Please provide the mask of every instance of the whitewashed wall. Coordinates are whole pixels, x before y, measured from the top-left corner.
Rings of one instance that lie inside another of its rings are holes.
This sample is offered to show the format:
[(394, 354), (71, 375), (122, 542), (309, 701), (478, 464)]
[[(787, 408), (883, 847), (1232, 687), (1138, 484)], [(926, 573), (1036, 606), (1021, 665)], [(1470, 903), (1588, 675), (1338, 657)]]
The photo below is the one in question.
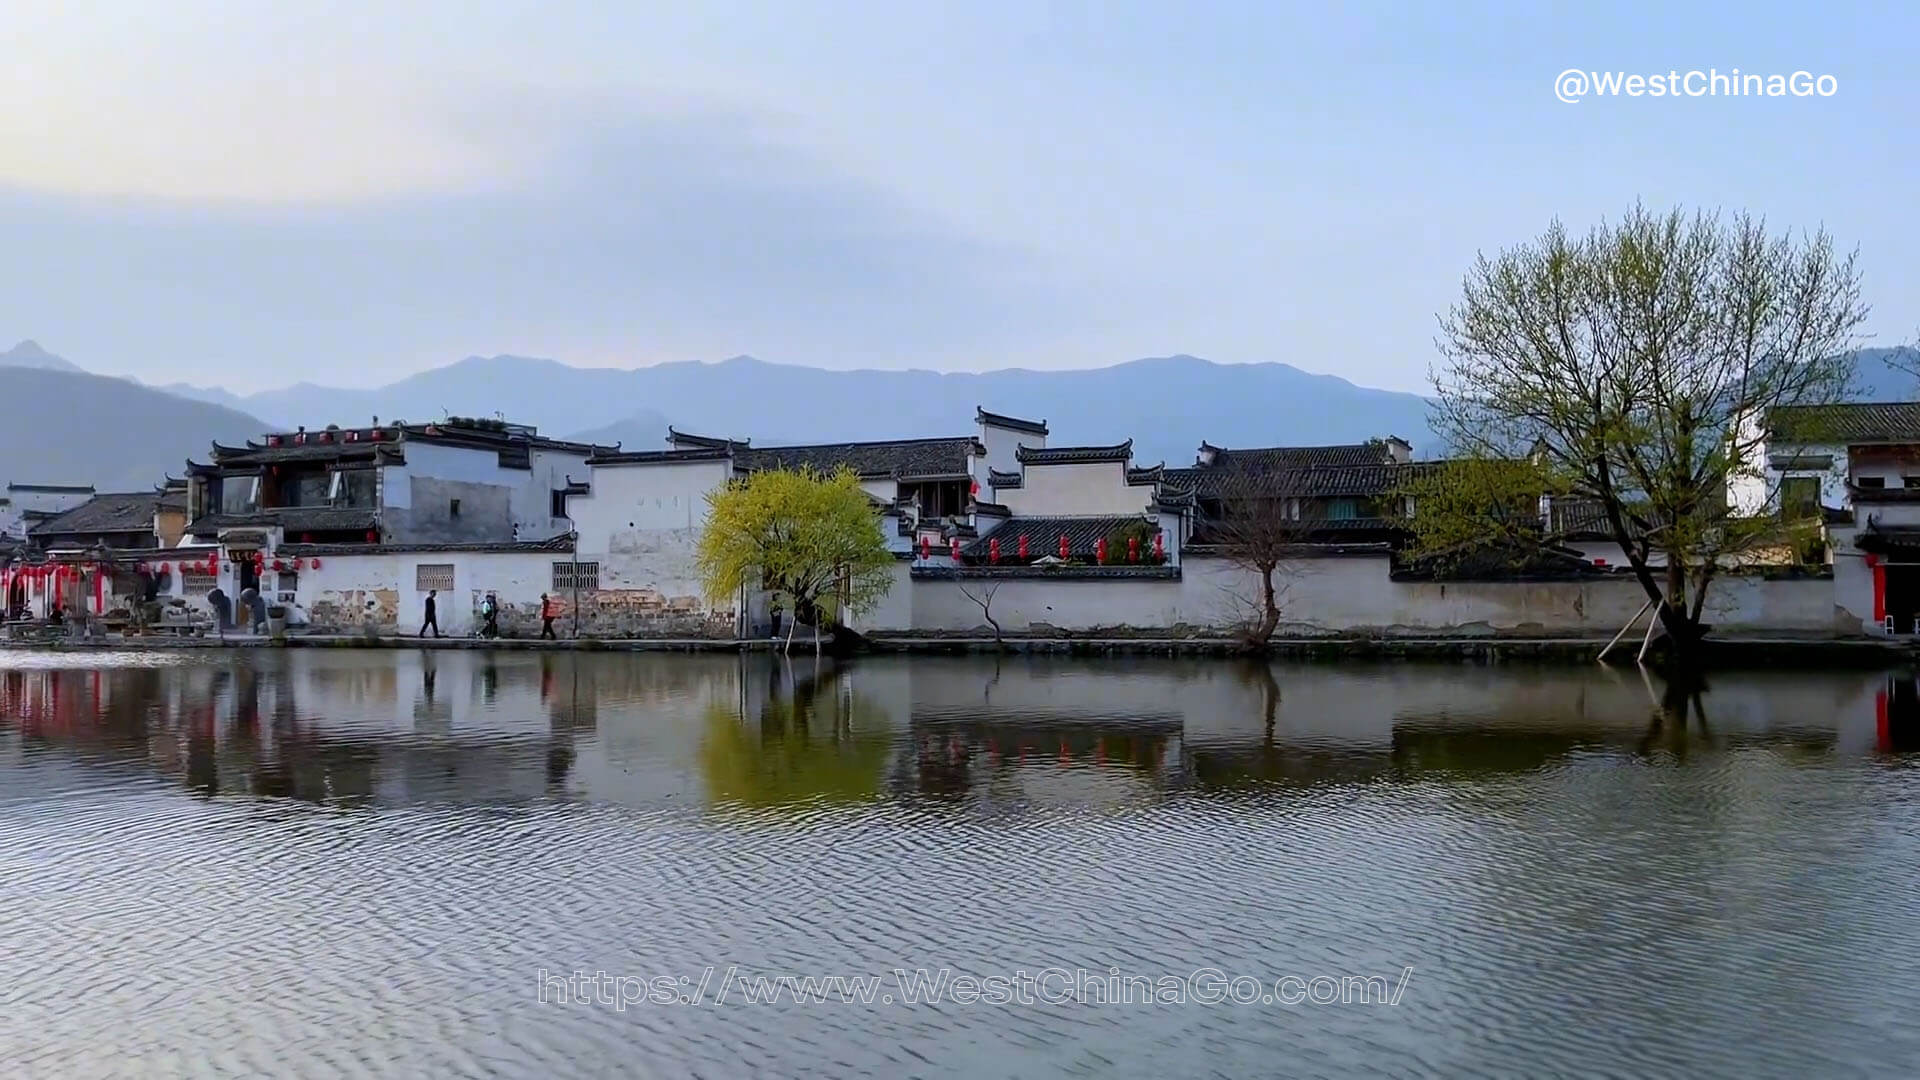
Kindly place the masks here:
[[(1386, 556), (1307, 559), (1280, 577), (1283, 634), (1303, 636), (1360, 633), (1449, 636), (1612, 635), (1635, 614), (1647, 598), (1637, 583), (1626, 577), (1598, 581), (1521, 583), (1392, 581)], [(1092, 580), (1001, 579), (993, 600), (993, 615), (1010, 633), (1052, 627), (1080, 632), (1108, 628), (1230, 630), (1252, 614), (1258, 595), (1258, 579), (1225, 559), (1188, 559), (1178, 580)], [(1835, 581), (1821, 578), (1771, 581), (1744, 575), (1717, 580), (1710, 592), (1705, 619), (1724, 632), (1790, 631), (1817, 634), (1858, 631), (1857, 625), (1835, 611)], [(866, 631), (970, 631), (986, 626), (979, 607), (953, 580), (908, 580), (896, 587), (912, 593), (908, 604), (892, 597), (862, 623)], [(982, 596), (989, 579), (966, 580), (966, 588)]]
[(580, 560), (598, 562), (600, 593), (595, 602), (606, 609), (624, 608), (656, 618), (733, 620), (738, 602), (715, 606), (706, 602), (696, 560), (699, 535), (707, 516), (707, 496), (730, 480), (733, 468), (728, 460), (608, 465), (593, 468), (591, 496), (573, 498), (569, 505), (579, 533)]
[(1122, 461), (1097, 463), (1029, 465), (1025, 468), (1022, 487), (998, 491), (999, 501), (1008, 506), (1016, 516), (1082, 516), (1135, 514), (1143, 512), (1153, 496), (1153, 487), (1127, 485), (1126, 466)]
[(987, 452), (983, 464), (993, 470), (1005, 473), (1019, 473), (1021, 468), (1016, 455), (1017, 448), (1022, 445), (1036, 449), (1044, 449), (1048, 437), (1034, 433), (1012, 430), (981, 422), (978, 426), (978, 436)]
[(373, 624), (383, 632), (418, 633), (424, 616), (425, 592), (417, 589), (417, 567), (422, 564), (451, 564), (454, 568), (454, 588), (441, 592), (436, 603), (440, 632), (448, 636), (465, 636), (480, 624), (480, 604), (489, 589), (495, 591), (501, 603), (525, 609), (538, 603), (540, 593), (550, 591), (553, 562), (569, 559), (569, 555), (544, 552), (483, 553), (424, 552), (334, 556), (322, 556), (317, 569), (310, 565), (299, 573), (296, 599), (317, 626), (359, 630), (367, 601), (374, 602)]

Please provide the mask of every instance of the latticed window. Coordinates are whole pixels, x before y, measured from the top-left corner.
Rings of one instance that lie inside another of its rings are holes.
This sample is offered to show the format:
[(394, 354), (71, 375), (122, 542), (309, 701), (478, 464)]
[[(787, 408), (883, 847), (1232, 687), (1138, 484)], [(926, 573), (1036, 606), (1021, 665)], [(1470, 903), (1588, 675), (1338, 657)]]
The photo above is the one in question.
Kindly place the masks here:
[(455, 580), (453, 564), (416, 564), (416, 589), (421, 592), (432, 590), (447, 592), (453, 590)]
[(598, 562), (573, 562), (569, 561), (552, 563), (552, 589), (556, 592), (566, 592), (577, 588), (583, 591), (598, 589)]
[(205, 595), (211, 592), (216, 583), (216, 575), (192, 571), (188, 571), (181, 574), (181, 579), (183, 591), (186, 595)]

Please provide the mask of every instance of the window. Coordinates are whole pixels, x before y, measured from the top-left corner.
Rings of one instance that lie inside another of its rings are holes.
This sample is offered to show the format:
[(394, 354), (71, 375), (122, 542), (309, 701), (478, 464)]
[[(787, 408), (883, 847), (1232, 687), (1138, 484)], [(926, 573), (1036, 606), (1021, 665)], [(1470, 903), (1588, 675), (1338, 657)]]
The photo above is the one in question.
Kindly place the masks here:
[(459, 518), (460, 514), (460, 499), (452, 499), (449, 503), (449, 517), (455, 519)]
[(552, 563), (552, 590), (556, 592), (570, 592), (577, 586), (582, 592), (598, 589), (598, 562), (575, 562), (567, 561)]
[(325, 472), (303, 474), (293, 479), (283, 494), (283, 505), (305, 507), (323, 506), (327, 504), (329, 491), (331, 484), (331, 477)]
[(1787, 477), (1782, 480), (1780, 502), (1783, 515), (1788, 518), (1797, 520), (1817, 516), (1819, 512), (1819, 479), (1814, 477)]
[(238, 515), (255, 513), (257, 509), (260, 477), (256, 475), (224, 476), (221, 481), (221, 492), (220, 513)]
[(337, 471), (332, 474), (330, 501), (335, 506), (359, 508), (374, 508), (376, 504), (377, 473), (370, 469)]
[(564, 490), (555, 490), (551, 492), (550, 516), (554, 518), (568, 518), (567, 499), (568, 493)]
[(1351, 499), (1334, 499), (1329, 502), (1327, 516), (1329, 520), (1338, 521), (1353, 520), (1358, 517), (1355, 501)]
[(453, 564), (424, 564), (416, 564), (416, 590), (420, 592), (435, 590), (446, 592), (452, 591), (455, 583), (454, 568)]
[[(1857, 488), (1868, 490), (1877, 490), (1885, 488), (1885, 477), (1879, 476), (1864, 476), (1855, 478), (1854, 483)], [(1783, 491), (1786, 484), (1798, 479), (1812, 479), (1810, 478), (1791, 478), (1783, 483)]]
[(181, 581), (183, 590), (186, 595), (198, 595), (203, 596), (211, 592), (216, 583), (215, 575), (194, 571), (186, 571), (181, 574)]

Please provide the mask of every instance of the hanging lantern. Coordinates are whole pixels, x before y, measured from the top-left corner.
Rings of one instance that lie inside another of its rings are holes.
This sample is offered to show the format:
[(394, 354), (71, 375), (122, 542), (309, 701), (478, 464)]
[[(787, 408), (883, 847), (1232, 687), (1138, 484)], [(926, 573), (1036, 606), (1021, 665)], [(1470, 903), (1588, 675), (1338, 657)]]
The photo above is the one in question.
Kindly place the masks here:
[(303, 558), (296, 558), (293, 562), (293, 568), (297, 571), (303, 569), (305, 561)]
[(1029, 556), (1029, 551), (1028, 536), (1023, 533), (1018, 538), (1017, 550), (1018, 558), (1023, 561), (1027, 560)]
[(980, 492), (980, 483), (976, 480), (970, 480), (969, 492), (971, 496), (976, 498)]
[(1164, 533), (1156, 533), (1153, 539), (1153, 555), (1156, 560), (1161, 560), (1165, 558), (1164, 545)]
[(951, 542), (950, 548), (952, 560), (959, 561), (961, 558), (961, 542), (958, 538), (954, 538)]
[(1108, 547), (1106, 538), (1101, 538), (1096, 542), (1095, 549), (1096, 562), (1102, 565), (1106, 564)]
[(368, 543), (377, 543), (379, 539), (379, 535), (377, 531), (373, 530), (369, 530), (366, 535), (366, 539)]
[(321, 560), (317, 557), (312, 560), (312, 567), (317, 570), (321, 567)]
[(921, 538), (921, 559), (925, 560), (930, 558), (930, 538), (923, 535)]
[(274, 559), (272, 565), (273, 568), (276, 572), (285, 570), (285, 565), (283, 561), (279, 559)]
[(1063, 560), (1070, 558), (1070, 548), (1069, 539), (1066, 534), (1061, 534), (1059, 538), (1059, 557)]
[(998, 538), (991, 538), (989, 545), (989, 556), (991, 564), (997, 565), (1000, 559), (1000, 546)]
[(1140, 545), (1138, 536), (1131, 536), (1128, 540), (1128, 562), (1134, 563), (1139, 561), (1139, 553)]

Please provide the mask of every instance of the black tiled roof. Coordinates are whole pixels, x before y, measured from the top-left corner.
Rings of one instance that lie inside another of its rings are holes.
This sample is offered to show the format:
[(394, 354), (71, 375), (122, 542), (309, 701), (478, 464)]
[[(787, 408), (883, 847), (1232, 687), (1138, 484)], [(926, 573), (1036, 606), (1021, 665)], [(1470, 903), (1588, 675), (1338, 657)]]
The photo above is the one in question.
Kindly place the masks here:
[(1162, 463), (1154, 466), (1141, 468), (1128, 468), (1126, 482), (1130, 485), (1143, 485), (1159, 483), (1164, 477), (1166, 467)]
[(93, 485), (70, 485), (23, 483), (10, 483), (6, 486), (8, 491), (63, 494), (95, 494)]
[(1212, 468), (1235, 467), (1264, 470), (1292, 468), (1356, 466), (1390, 464), (1393, 458), (1384, 443), (1370, 443), (1311, 446), (1248, 448), (1243, 449), (1218, 447), (1202, 443), (1202, 453), (1213, 452)]
[(1770, 437), (1779, 441), (1813, 443), (1891, 443), (1920, 442), (1920, 402), (1899, 402), (1797, 406), (1782, 406), (1769, 410), (1767, 424)]
[(1024, 465), (1069, 464), (1108, 462), (1124, 462), (1131, 459), (1133, 440), (1129, 439), (1122, 443), (1108, 446), (1077, 446), (1042, 448), (1030, 448), (1023, 445), (1016, 447), (1016, 459)]
[(102, 493), (79, 505), (45, 520), (31, 528), (31, 535), (36, 538), (61, 535), (125, 532), (151, 532), (160, 497), (158, 492), (149, 491), (134, 493)]
[(1889, 526), (1871, 523), (1855, 537), (1854, 546), (1859, 550), (1872, 553), (1913, 555), (1920, 552), (1920, 526), (1908, 525), (1897, 525)]
[(1377, 497), (1393, 491), (1415, 477), (1418, 471), (1432, 467), (1428, 464), (1377, 464), (1357, 466), (1291, 467), (1265, 468), (1237, 461), (1222, 466), (1216, 458), (1216, 465), (1164, 470), (1162, 485), (1178, 492), (1191, 491), (1210, 496), (1230, 497), (1254, 494), (1273, 497)]
[(325, 531), (361, 531), (374, 529), (377, 524), (377, 512), (371, 509), (336, 507), (288, 507), (247, 514), (211, 514), (197, 519), (188, 528), (189, 532), (199, 535), (208, 535), (222, 528), (279, 525), (290, 533)]
[(371, 462), (377, 459), (398, 460), (401, 453), (389, 443), (309, 443), (305, 445), (272, 447), (264, 446), (229, 447), (214, 443), (212, 449), (212, 463), (222, 466), (244, 466), (304, 462), (364, 461)]
[(988, 476), (988, 486), (998, 489), (1004, 489), (1021, 488), (1023, 483), (1023, 475), (1019, 473), (1006, 473), (990, 469)]
[[(1352, 537), (1395, 538), (1405, 530), (1405, 522), (1395, 518), (1365, 517), (1341, 519), (1305, 519), (1286, 527), (1289, 537), (1303, 542), (1330, 542)], [(1185, 550), (1208, 549), (1231, 545), (1234, 541), (1216, 522), (1202, 521), (1197, 524)]]
[(1080, 557), (1092, 555), (1097, 542), (1128, 526), (1152, 524), (1143, 514), (1130, 515), (1070, 517), (1017, 517), (1009, 519), (962, 549), (965, 556), (987, 556), (991, 539), (999, 538), (1003, 556), (1010, 556), (1017, 548), (1018, 537), (1023, 534), (1028, 536), (1030, 557), (1057, 556), (1060, 536), (1068, 536), (1071, 554)]
[(970, 473), (971, 457), (984, 456), (985, 448), (972, 436), (758, 448), (736, 447), (735, 457), (739, 467), (749, 470), (792, 469), (809, 468), (828, 474), (846, 466), (862, 478), (961, 477)]
[(733, 456), (731, 449), (723, 446), (641, 451), (601, 451), (588, 458), (586, 464), (594, 466), (663, 464), (717, 460), (724, 460)]
[(1033, 421), (990, 412), (976, 406), (976, 422), (1005, 429), (1045, 436), (1050, 432), (1045, 420)]
[(1012, 512), (1007, 506), (997, 503), (974, 500), (968, 507), (969, 512), (977, 515), (982, 514), (1003, 517), (1011, 517)]
[(750, 439), (735, 439), (705, 436), (679, 431), (670, 425), (666, 441), (678, 447), (712, 449), (747, 449), (750, 445)]

